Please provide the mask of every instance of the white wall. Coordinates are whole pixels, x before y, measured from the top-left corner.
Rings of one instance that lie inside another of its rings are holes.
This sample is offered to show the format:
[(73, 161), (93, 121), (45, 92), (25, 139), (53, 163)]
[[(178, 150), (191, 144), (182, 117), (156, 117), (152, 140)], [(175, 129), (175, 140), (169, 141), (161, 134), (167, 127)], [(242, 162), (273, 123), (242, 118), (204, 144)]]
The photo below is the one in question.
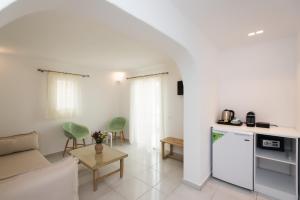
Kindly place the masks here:
[[(99, 71), (87, 68), (88, 67), (70, 65), (66, 63), (46, 59), (15, 56), (11, 56), (0, 54), (0, 92), (1, 96), (0, 101), (0, 136), (10, 135), (35, 130), (40, 134), (40, 146), (42, 153), (47, 154), (62, 151), (66, 140), (63, 134), (61, 127), (62, 123), (68, 120), (76, 122), (87, 126), (92, 131), (105, 128), (109, 120), (119, 114), (118, 105), (119, 103), (116, 83), (112, 80), (112, 71)], [(41, 73), (36, 70), (42, 66), (49, 66), (44, 68), (88, 74), (92, 77), (83, 79), (83, 94), (82, 111), (81, 115), (73, 119), (57, 120), (50, 120), (46, 118), (47, 100), (47, 77), (46, 73)]]
[[(147, 1), (143, 1), (129, 0), (125, 1), (117, 0), (108, 0), (138, 19), (154, 28), (154, 30), (148, 28), (144, 33), (144, 25), (128, 18), (135, 25), (132, 29), (125, 29), (132, 34), (138, 34), (140, 38), (147, 38), (150, 34), (151, 42), (161, 48), (165, 49), (172, 59), (174, 59), (182, 75), (183, 80), (185, 84), (184, 109), (184, 181), (197, 187), (200, 188), (210, 175), (211, 171), (210, 160), (210, 127), (216, 118), (218, 98), (217, 97), (217, 91), (215, 75), (215, 69), (217, 57), (217, 51), (213, 45), (201, 34), (200, 29), (182, 16), (174, 6), (170, 0), (164, 1), (157, 0)], [(168, 37), (164, 38), (161, 36), (154, 39), (151, 35), (158, 35), (153, 31), (157, 30)], [(171, 44), (170, 39), (174, 41)]]
[(237, 117), (244, 121), (248, 111), (255, 111), (257, 121), (270, 122), (284, 126), (295, 127), (296, 123), (296, 46), (296, 39), (291, 37), (275, 41), (229, 50), (222, 52), (218, 63), (219, 71), (218, 75), (219, 83), (219, 113), (226, 108), (236, 111)]
[(297, 97), (297, 120), (296, 124), (297, 130), (300, 130), (300, 30), (298, 31), (297, 40), (297, 73), (296, 71), (297, 81), (296, 91)]
[[(166, 72), (170, 73), (167, 75), (163, 75), (163, 82), (164, 90), (163, 88), (164, 96), (165, 120), (165, 126), (166, 136), (169, 136), (179, 138), (183, 138), (183, 96), (177, 95), (177, 81), (182, 80), (181, 76), (175, 64), (163, 64), (141, 68), (134, 70), (127, 71), (127, 76), (135, 76), (155, 73)], [(120, 111), (121, 115), (129, 119), (130, 107), (130, 80), (124, 80), (120, 85), (121, 96), (120, 107)], [(175, 152), (182, 153), (182, 149), (175, 149)], [(128, 139), (128, 126), (126, 132), (126, 136)]]

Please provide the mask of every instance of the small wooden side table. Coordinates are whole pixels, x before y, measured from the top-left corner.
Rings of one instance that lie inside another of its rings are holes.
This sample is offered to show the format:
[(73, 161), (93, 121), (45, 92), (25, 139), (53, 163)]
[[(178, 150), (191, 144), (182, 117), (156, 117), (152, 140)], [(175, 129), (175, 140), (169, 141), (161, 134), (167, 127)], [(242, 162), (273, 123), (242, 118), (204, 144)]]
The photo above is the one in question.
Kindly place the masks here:
[[(91, 145), (73, 150), (69, 153), (73, 156), (79, 159), (79, 161), (89, 169), (92, 171), (93, 179), (93, 190), (96, 191), (97, 189), (97, 182), (105, 178), (106, 177), (119, 172), (120, 174), (120, 178), (124, 177), (123, 176), (124, 166), (124, 159), (129, 155), (125, 153), (115, 149), (111, 148), (108, 146), (103, 144), (103, 152), (99, 154), (96, 154), (95, 150), (94, 145)], [(105, 175), (101, 176), (100, 177), (98, 173), (101, 168), (105, 166), (118, 161), (120, 162), (120, 168)]]
[[(171, 158), (178, 160), (183, 161), (183, 157), (179, 157), (174, 155), (173, 148), (175, 146), (182, 148), (184, 147), (184, 141), (182, 139), (170, 137), (165, 138), (160, 140), (161, 141), (161, 145), (162, 159)], [(165, 152), (165, 144), (169, 144), (170, 146), (170, 150), (169, 154), (166, 155)]]

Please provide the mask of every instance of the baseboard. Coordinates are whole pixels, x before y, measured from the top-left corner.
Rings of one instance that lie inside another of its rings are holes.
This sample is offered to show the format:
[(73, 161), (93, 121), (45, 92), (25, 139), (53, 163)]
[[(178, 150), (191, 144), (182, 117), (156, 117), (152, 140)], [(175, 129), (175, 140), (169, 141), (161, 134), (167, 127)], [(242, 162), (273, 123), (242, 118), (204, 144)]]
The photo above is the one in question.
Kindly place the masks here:
[(204, 186), (211, 176), (211, 174), (210, 174), (200, 183), (202, 184), (197, 184), (188, 180), (184, 179), (183, 178), (183, 183), (198, 190), (201, 190)]

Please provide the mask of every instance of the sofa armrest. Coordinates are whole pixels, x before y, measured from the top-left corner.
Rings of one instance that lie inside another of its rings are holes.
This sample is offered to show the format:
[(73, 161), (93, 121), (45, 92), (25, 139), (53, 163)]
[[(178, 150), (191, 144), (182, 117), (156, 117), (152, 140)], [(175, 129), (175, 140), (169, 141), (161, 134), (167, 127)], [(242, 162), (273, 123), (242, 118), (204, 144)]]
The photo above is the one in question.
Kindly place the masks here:
[(38, 139), (38, 134), (35, 132), (31, 132), (31, 133), (16, 135), (11, 136), (7, 137), (0, 137), (0, 156), (10, 154), (12, 153), (24, 151), (37, 149), (39, 148)]
[(0, 188), (1, 200), (15, 200), (19, 199), (26, 200), (36, 200), (40, 199), (45, 200), (78, 200), (78, 161), (72, 157), (68, 158), (44, 168), (29, 172), (28, 173), (13, 177), (0, 182)]

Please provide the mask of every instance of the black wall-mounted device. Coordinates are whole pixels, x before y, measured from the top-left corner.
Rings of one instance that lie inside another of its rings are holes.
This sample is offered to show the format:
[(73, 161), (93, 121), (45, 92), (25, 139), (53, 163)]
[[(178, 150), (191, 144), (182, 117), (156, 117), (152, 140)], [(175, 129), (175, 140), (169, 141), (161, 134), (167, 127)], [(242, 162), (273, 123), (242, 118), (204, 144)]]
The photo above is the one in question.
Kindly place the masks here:
[(184, 90), (183, 81), (178, 81), (177, 84), (177, 95), (183, 95), (184, 94)]

